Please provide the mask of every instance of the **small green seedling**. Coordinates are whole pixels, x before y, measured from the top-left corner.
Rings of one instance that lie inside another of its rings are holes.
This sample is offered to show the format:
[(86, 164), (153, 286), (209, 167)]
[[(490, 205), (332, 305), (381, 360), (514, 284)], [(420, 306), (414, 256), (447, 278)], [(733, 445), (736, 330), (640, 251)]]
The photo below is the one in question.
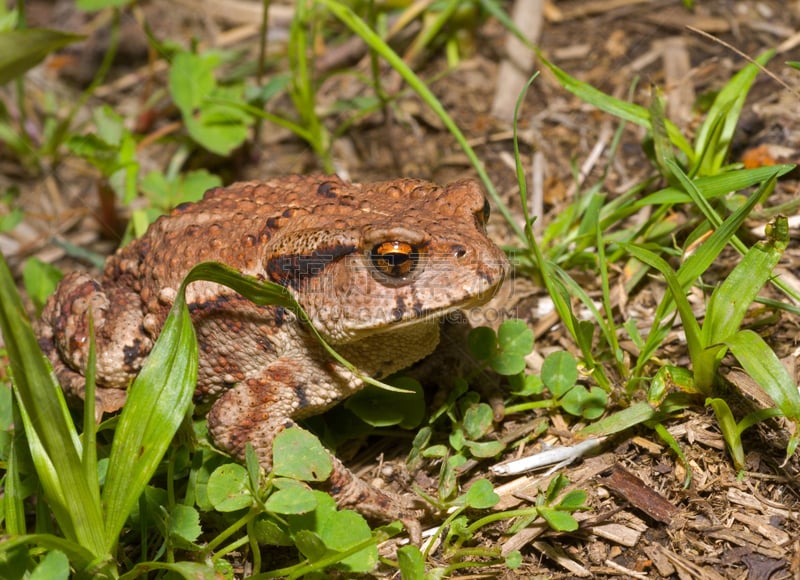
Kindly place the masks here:
[(215, 76), (215, 71), (223, 63), (223, 54), (216, 51), (209, 51), (199, 54), (181, 51), (175, 54), (172, 60), (169, 75), (169, 90), (175, 104), (181, 112), (187, 130), (191, 138), (202, 147), (219, 155), (227, 155), (244, 143), (254, 122), (254, 118), (241, 106), (236, 105), (243, 101), (244, 89), (243, 85), (235, 84), (223, 86), (219, 84)]
[[(675, 204), (695, 203), (704, 217), (687, 240), (687, 246), (723, 222), (716, 211), (730, 193), (761, 184), (763, 192), (779, 176), (791, 171), (791, 165), (745, 169), (728, 164), (732, 138), (748, 93), (761, 66), (770, 60), (774, 52), (769, 50), (736, 74), (717, 94), (693, 143), (681, 133), (677, 126), (664, 117), (661, 99), (656, 94), (649, 109), (610, 96), (571, 76), (540, 55), (542, 61), (565, 88), (586, 102), (617, 117), (622, 121), (614, 138), (610, 163), (626, 122), (638, 124), (649, 131), (648, 149), (655, 168), (668, 183), (668, 187), (642, 196), (659, 176), (639, 184), (609, 201), (602, 189), (603, 177), (585, 193), (579, 193), (575, 202), (550, 223), (542, 236), (544, 249), (540, 249), (530, 230), (526, 230), (529, 255), (519, 255), (523, 266), (538, 269), (562, 320), (579, 347), (586, 367), (601, 388), (608, 391), (612, 388), (601, 366), (594, 360), (592, 340), (587, 328), (572, 312), (569, 295), (576, 296), (596, 319), (603, 337), (611, 349), (620, 375), (631, 377), (629, 392), (641, 384), (642, 373), (665, 336), (663, 332), (649, 334), (632, 373), (618, 343), (605, 263), (617, 263), (625, 256), (632, 244), (643, 245), (661, 255), (674, 255), (673, 238), (677, 226), (668, 218)], [(586, 259), (599, 268), (603, 290), (603, 313), (566, 271), (566, 266)], [(626, 289), (633, 289), (650, 270), (632, 255), (625, 267)], [(618, 228), (628, 217), (648, 209), (644, 220), (631, 227)], [(702, 260), (707, 268), (728, 241), (713, 251), (708, 243), (702, 253), (712, 261)], [(778, 280), (772, 283), (796, 300), (799, 295)], [(734, 230), (727, 239), (744, 255), (746, 247), (734, 236)], [(692, 284), (706, 268), (693, 268), (693, 279), (681, 277), (682, 283)], [(523, 210), (528, 207), (524, 181), (520, 180)], [(697, 259), (691, 259), (696, 267), (702, 262)]]
[[(785, 218), (780, 218), (767, 230), (768, 238), (752, 247), (723, 283), (711, 293), (704, 322), (700, 325), (684, 293), (686, 288), (681, 279), (691, 280), (684, 269), (694, 266), (688, 259), (677, 273), (661, 258), (641, 247), (630, 247), (629, 252), (658, 271), (664, 276), (684, 327), (693, 371), (672, 367), (663, 367), (656, 375), (648, 394), (648, 402), (638, 403), (582, 430), (583, 435), (609, 434), (638, 423), (646, 422), (657, 427), (664, 418), (689, 406), (693, 395), (705, 395), (706, 401), (714, 410), (725, 440), (737, 469), (743, 469), (745, 457), (740, 435), (745, 429), (771, 416), (782, 415), (796, 423), (800, 420), (800, 399), (794, 382), (773, 351), (761, 337), (752, 331), (740, 328), (755, 297), (770, 277), (786, 246), (788, 232)], [(718, 369), (724, 354), (730, 351), (746, 371), (775, 403), (775, 407), (752, 412), (737, 423), (725, 399), (711, 396), (720, 390)], [(705, 242), (714, 245), (714, 236), (722, 237), (734, 229), (729, 222), (738, 222), (735, 214)], [(650, 336), (663, 331), (670, 323), (661, 326), (657, 315)], [(787, 454), (793, 454), (798, 443), (796, 434), (788, 441)], [(658, 431), (674, 450), (678, 446), (663, 428)], [(668, 394), (670, 387), (678, 387), (682, 392)], [(702, 246), (694, 256), (703, 255)]]
[[(349, 573), (368, 573), (377, 565), (377, 542), (384, 535), (374, 535), (361, 515), (350, 510), (338, 510), (330, 495), (310, 488), (306, 483), (325, 481), (332, 471), (331, 458), (315, 436), (299, 428), (290, 428), (276, 435), (273, 450), (273, 469), (262, 485), (256, 456), (249, 448), (247, 467), (229, 463), (221, 465), (212, 472), (207, 484), (208, 499), (216, 511), (236, 516), (234, 530), (247, 529), (247, 536), (258, 545), (277, 546), (296, 546), (301, 556), (298, 563), (272, 572), (273, 575), (298, 577), (304, 574), (319, 573), (330, 567)], [(205, 551), (209, 553), (221, 543), (218, 537)], [(220, 552), (227, 552), (230, 548), (220, 548)]]
[(471, 524), (466, 515), (467, 510), (487, 510), (495, 506), (500, 499), (494, 491), (490, 482), (484, 479), (477, 479), (466, 491), (450, 503), (455, 508), (427, 542), (423, 552), (413, 545), (398, 550), (399, 566), (405, 575), (424, 572), (425, 567), (424, 562), (430, 559), (431, 549), (437, 545), (437, 540), (442, 537), (441, 553), (447, 563), (445, 567), (429, 570), (424, 577), (429, 578), (437, 578), (446, 577), (454, 571), (466, 568), (475, 568), (502, 563), (513, 569), (520, 565), (521, 557), (518, 552), (502, 556), (500, 548), (472, 548), (464, 547), (465, 543), (469, 542), (484, 525), (497, 521), (497, 513)]
[[(494, 457), (503, 451), (505, 445), (499, 441), (486, 439), (493, 430), (493, 413), (490, 406), (481, 402), (478, 394), (468, 390), (468, 383), (462, 378), (458, 378), (453, 381), (454, 385), (442, 406), (433, 413), (429, 420), (429, 424), (420, 429), (414, 439), (407, 463), (412, 469), (418, 465), (422, 458), (441, 460), (441, 468), (439, 476), (438, 500), (430, 499), (443, 510), (455, 499), (458, 489), (458, 477), (462, 468), (471, 458), (478, 459)], [(450, 423), (449, 445), (441, 444), (431, 444), (434, 432), (433, 425), (440, 419), (446, 417)]]
[(533, 333), (523, 320), (507, 320), (502, 323), (496, 334), (490, 327), (481, 327), (473, 329), (470, 333), (468, 343), (471, 354), (478, 361), (485, 364), (500, 375), (509, 376), (521, 374), (525, 368), (525, 357), (532, 352), (534, 343)]
[(157, 210), (161, 213), (165, 213), (181, 204), (199, 201), (205, 192), (211, 189), (222, 185), (222, 179), (204, 169), (200, 169), (182, 173), (176, 170), (170, 170), (166, 174), (159, 171), (150, 171), (141, 181), (140, 188), (150, 202), (151, 208)]
[(545, 494), (537, 496), (537, 508), (539, 513), (552, 529), (559, 531), (576, 531), (580, 525), (571, 514), (576, 511), (587, 509), (586, 503), (587, 495), (584, 490), (572, 490), (559, 499), (560, 495), (569, 483), (569, 479), (560, 474), (552, 479)]
[[(607, 405), (607, 393), (598, 387), (587, 388), (577, 383), (579, 376), (577, 362), (571, 354), (562, 351), (550, 354), (544, 361), (540, 375), (525, 372), (525, 357), (533, 350), (533, 333), (522, 320), (510, 320), (502, 323), (496, 334), (490, 327), (475, 328), (469, 335), (469, 347), (473, 356), (499, 374), (508, 376), (513, 394), (520, 397), (538, 397), (538, 401), (518, 404), (506, 408), (509, 413), (525, 411), (534, 408), (561, 408), (572, 415), (589, 419), (596, 419), (602, 415)], [(540, 399), (545, 387), (553, 398)]]
[(23, 282), (28, 295), (33, 302), (36, 308), (37, 314), (40, 314), (48, 297), (53, 293), (56, 287), (63, 276), (63, 273), (51, 264), (34, 257), (27, 259), (23, 267)]
[(127, 206), (138, 196), (138, 180), (139, 164), (136, 153), (136, 143), (132, 134), (125, 126), (123, 118), (108, 106), (102, 106), (92, 110), (92, 117), (96, 131), (82, 135), (72, 135), (66, 140), (66, 145), (73, 154), (86, 160), (98, 169), (104, 181), (101, 190), (107, 187)]
[[(433, 537), (428, 541), (423, 552), (411, 545), (398, 550), (399, 566), (405, 577), (417, 577), (436, 578), (444, 577), (458, 569), (502, 563), (511, 569), (517, 568), (521, 563), (521, 555), (515, 551), (503, 557), (498, 548), (472, 548), (464, 547), (482, 528), (500, 521), (513, 520), (507, 532), (513, 534), (528, 526), (540, 516), (552, 530), (559, 532), (572, 532), (578, 529), (579, 524), (572, 514), (576, 511), (589, 509), (586, 504), (587, 494), (582, 489), (563, 493), (570, 482), (565, 476), (559, 474), (551, 480), (546, 491), (538, 494), (535, 507), (491, 513), (470, 523), (465, 514), (468, 509), (486, 510), (495, 506), (499, 499), (488, 480), (479, 479), (452, 504), (459, 506), (437, 530)], [(430, 551), (440, 536), (443, 540), (440, 552), (447, 562), (447, 566), (426, 571), (424, 562), (429, 561)], [(475, 558), (486, 558), (490, 561), (482, 561)]]

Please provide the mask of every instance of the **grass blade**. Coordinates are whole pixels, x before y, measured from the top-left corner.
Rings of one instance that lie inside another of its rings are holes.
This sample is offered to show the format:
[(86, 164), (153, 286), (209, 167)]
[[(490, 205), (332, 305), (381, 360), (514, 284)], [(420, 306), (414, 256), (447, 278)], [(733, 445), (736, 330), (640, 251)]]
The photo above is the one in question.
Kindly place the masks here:
[[(184, 290), (189, 283), (198, 280), (208, 280), (228, 286), (257, 304), (273, 304), (283, 306), (291, 310), (303, 320), (331, 355), (354, 372), (359, 372), (323, 341), (287, 289), (277, 284), (263, 282), (218, 263), (205, 262), (194, 267), (185, 278), (159, 337), (144, 366), (131, 387), (116, 430), (108, 468), (109, 477), (103, 492), (103, 502), (106, 509), (106, 540), (109, 552), (113, 547), (121, 528), (161, 459), (189, 408), (196, 381), (198, 352), (194, 329), (185, 302)], [(399, 390), (363, 376), (364, 381), (389, 390)]]
[(659, 169), (659, 173), (672, 185), (675, 180), (669, 165), (670, 162), (675, 163), (675, 157), (672, 145), (669, 139), (666, 125), (667, 121), (664, 110), (664, 100), (661, 91), (654, 87), (649, 110), (650, 115), (654, 154), (656, 163)]
[[(795, 165), (775, 165), (773, 166), (736, 170), (709, 177), (699, 177), (692, 182), (706, 200), (714, 199), (735, 191), (746, 189), (773, 177), (779, 178), (794, 169)], [(693, 199), (689, 193), (677, 187), (669, 187), (650, 194), (631, 204), (631, 208), (637, 211), (644, 207), (655, 205), (687, 203), (691, 203)]]
[(723, 399), (717, 398), (710, 398), (706, 400), (706, 404), (712, 407), (724, 439), (737, 470), (743, 469), (745, 465), (745, 457), (740, 434), (736, 422), (728, 405)]
[[(766, 192), (770, 191), (776, 178), (777, 172), (764, 182), (757, 192), (753, 193), (745, 203), (720, 224), (711, 223), (717, 228), (711, 236), (692, 254), (688, 256), (678, 271), (678, 277), (682, 286), (686, 288), (701, 276), (713, 262), (731, 239), (755, 206), (762, 200)], [(675, 163), (670, 164), (672, 171), (700, 208), (708, 207), (708, 203), (701, 192), (697, 187)]]
[(392, 386), (362, 374), (356, 367), (341, 356), (326, 342), (316, 329), (305, 312), (289, 291), (281, 285), (242, 274), (234, 269), (222, 264), (213, 262), (205, 262), (195, 266), (187, 276), (184, 284), (200, 279), (216, 282), (227, 286), (235, 290), (251, 301), (259, 305), (269, 304), (282, 306), (290, 310), (305, 324), (307, 329), (313, 334), (330, 356), (366, 383), (385, 390), (406, 393), (409, 392)]
[(87, 549), (69, 540), (50, 534), (32, 534), (8, 538), (4, 538), (0, 545), (0, 553), (5, 552), (10, 552), (16, 548), (23, 545), (31, 545), (51, 550), (58, 550), (65, 553), (68, 557), (70, 561), (77, 570), (82, 570), (91, 564), (102, 565), (101, 563), (94, 560), (94, 555)]
[[(690, 356), (694, 362), (702, 349), (701, 336), (701, 330), (699, 324), (695, 318), (691, 307), (685, 295), (684, 285), (680, 282), (678, 274), (669, 265), (664, 259), (650, 251), (634, 245), (625, 245), (628, 252), (634, 257), (660, 272), (664, 277), (672, 297), (676, 305), (683, 324)], [(654, 328), (660, 326), (662, 318), (657, 317), (654, 321)], [(662, 304), (666, 303), (665, 299)]]
[(93, 317), (90, 309), (89, 316), (89, 351), (87, 361), (85, 391), (84, 397), (82, 442), (83, 446), (81, 459), (85, 475), (89, 488), (95, 499), (96, 503), (100, 506), (100, 488), (97, 473), (97, 447), (96, 443), (97, 423), (95, 417), (96, 402), (95, 398), (96, 386), (96, 346)]
[[(681, 287), (685, 290), (706, 271), (729, 241), (734, 238), (735, 233), (755, 206), (772, 187), (779, 171), (776, 170), (749, 199), (723, 222), (695, 252), (687, 257), (677, 272), (677, 277)], [(660, 302), (656, 313), (651, 331), (637, 361), (633, 376), (639, 377), (642, 369), (665, 336), (661, 325), (673, 307), (672, 294)], [(702, 198), (703, 194), (697, 187), (675, 163), (669, 162), (675, 176), (693, 197)], [(625, 248), (632, 248), (632, 245), (620, 244)]]
[(742, 330), (724, 341), (742, 367), (770, 397), (787, 418), (795, 422), (800, 422), (800, 394), (792, 378), (775, 353), (758, 334), (749, 330)]
[[(652, 130), (650, 112), (643, 107), (610, 96), (600, 91), (592, 86), (573, 77), (546, 59), (541, 53), (537, 52), (538, 59), (551, 70), (563, 87), (588, 103), (608, 113)], [(665, 124), (668, 137), (671, 142), (687, 156), (691, 164), (695, 157), (694, 151), (691, 145), (680, 132), (675, 124), (667, 120)]]
[(730, 143), (737, 125), (744, 102), (755, 78), (760, 70), (759, 66), (767, 63), (775, 53), (773, 49), (759, 56), (754, 62), (747, 65), (732, 78), (718, 94), (708, 113), (695, 141), (695, 156), (698, 161), (697, 175), (715, 175), (723, 166), (728, 156)]
[(785, 217), (777, 218), (774, 226), (768, 229), (768, 239), (760, 242), (750, 248), (741, 261), (713, 293), (709, 302), (703, 326), (703, 342), (707, 345), (718, 343), (737, 332), (752, 302), (772, 275), (773, 268), (777, 265), (788, 243), (788, 223)]
[[(22, 447), (24, 440), (21, 434), (15, 433), (8, 450), (7, 464), (3, 484), (3, 505), (5, 532), (12, 535), (21, 535), (27, 532), (26, 526), (25, 511), (23, 503), (24, 499), (20, 476), (21, 467), (20, 454), (24, 452)], [(17, 414), (15, 412), (15, 423)]]
[(4, 336), (13, 377), (14, 389), (31, 451), (43, 489), (59, 525), (66, 538), (81, 545), (98, 558), (106, 553), (103, 547), (102, 522), (100, 507), (87, 482), (80, 459), (80, 444), (61, 391), (44, 358), (25, 312), (4, 258), (0, 254), (0, 330)]
[(71, 43), (77, 42), (85, 38), (84, 36), (64, 33), (60, 31), (41, 28), (32, 28), (19, 30), (5, 30), (0, 33), (0, 86), (20, 76), (43, 60), (49, 54)]
[(158, 338), (142, 369), (128, 390), (128, 396), (116, 429), (108, 466), (108, 477), (103, 492), (103, 505), (105, 509), (105, 548), (109, 553), (115, 548), (119, 533), (166, 451), (189, 408), (196, 383), (198, 358), (198, 348), (194, 329), (185, 301), (184, 289), (188, 282), (184, 281)]
[(641, 402), (635, 403), (629, 407), (590, 424), (580, 430), (577, 434), (582, 437), (586, 437), (600, 435), (609, 435), (623, 431), (631, 427), (656, 418), (659, 416), (658, 411), (642, 400)]
[(675, 438), (666, 428), (662, 423), (656, 422), (653, 426), (653, 428), (656, 433), (669, 447), (672, 451), (679, 459), (684, 467), (686, 474), (684, 481), (684, 488), (688, 488), (692, 479), (692, 472), (691, 465), (688, 460), (682, 449)]

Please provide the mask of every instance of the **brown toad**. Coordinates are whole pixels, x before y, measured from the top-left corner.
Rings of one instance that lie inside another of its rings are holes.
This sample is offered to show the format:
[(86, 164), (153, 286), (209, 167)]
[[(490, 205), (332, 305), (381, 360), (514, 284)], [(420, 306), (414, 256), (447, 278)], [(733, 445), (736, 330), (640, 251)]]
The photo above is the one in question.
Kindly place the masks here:
[[(454, 309), (482, 304), (493, 294), (506, 275), (509, 262), (485, 234), (488, 206), (479, 185), (474, 180), (461, 180), (444, 187), (429, 182), (407, 179), (355, 185), (330, 176), (294, 176), (265, 182), (246, 182), (208, 191), (201, 202), (183, 205), (154, 223), (146, 234), (108, 259), (101, 282), (81, 272), (66, 275), (44, 310), (40, 331), (41, 342), (67, 394), (82, 397), (88, 346), (88, 312), (91, 306), (96, 330), (98, 406), (104, 413), (119, 409), (125, 401), (125, 389), (140, 369), (162, 327), (180, 283), (192, 266), (202, 261), (218, 261), (257, 278), (277, 282), (290, 289), (322, 335), (348, 360), (369, 376), (382, 377), (406, 367), (433, 352), (439, 339), (440, 318)], [(360, 389), (364, 383), (332, 359), (292, 313), (277, 306), (256, 306), (226, 286), (200, 281), (188, 285), (187, 300), (197, 332), (201, 360), (195, 399), (211, 404), (207, 422), (214, 444), (241, 460), (246, 442), (252, 443), (264, 468), (270, 468), (272, 440), (297, 419), (321, 413)], [(338, 503), (374, 517), (411, 519), (394, 499), (363, 483), (334, 458), (335, 469), (328, 486)]]

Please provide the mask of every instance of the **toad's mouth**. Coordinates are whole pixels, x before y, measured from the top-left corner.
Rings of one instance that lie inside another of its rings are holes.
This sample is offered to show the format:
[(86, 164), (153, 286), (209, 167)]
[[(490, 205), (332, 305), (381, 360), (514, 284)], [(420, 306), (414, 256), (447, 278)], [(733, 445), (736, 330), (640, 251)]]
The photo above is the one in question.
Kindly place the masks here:
[(393, 308), (380, 312), (373, 311), (366, 315), (356, 313), (342, 322), (350, 340), (360, 340), (375, 335), (390, 333), (418, 325), (437, 324), (452, 315), (456, 312), (476, 308), (484, 305), (497, 293), (500, 285), (499, 284), (487, 288), (478, 293), (466, 297), (462, 300), (431, 308), (407, 305), (400, 299)]

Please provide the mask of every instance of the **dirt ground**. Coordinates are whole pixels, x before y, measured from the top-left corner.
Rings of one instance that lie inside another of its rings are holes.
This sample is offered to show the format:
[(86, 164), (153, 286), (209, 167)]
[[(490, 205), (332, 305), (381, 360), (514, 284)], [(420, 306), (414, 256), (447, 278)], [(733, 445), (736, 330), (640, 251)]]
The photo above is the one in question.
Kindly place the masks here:
[[(778, 424), (769, 423), (747, 432), (748, 473), (738, 479), (712, 414), (699, 409), (667, 424), (689, 460), (694, 478), (684, 488), (685, 468), (651, 430), (628, 432), (605, 443), (600, 453), (563, 469), (575, 488), (588, 490), (591, 508), (577, 533), (561, 534), (535, 527), (511, 536), (480, 537), (479, 542), (523, 551), (524, 563), (520, 569), (484, 568), (485, 577), (770, 578), (800, 578), (800, 489), (796, 457), (784, 465), (784, 441)], [(789, 87), (762, 73), (755, 82), (735, 138), (733, 161), (799, 163), (800, 155), (800, 73), (782, 63), (800, 60), (800, 0), (698, 0), (692, 12), (679, 0), (548, 1), (518, 0), (517, 20), (553, 63), (600, 90), (648, 106), (652, 85), (660, 88), (669, 100), (667, 115), (688, 135), (703, 121), (692, 104), (721, 86), (747, 62), (737, 52), (754, 57), (770, 47), (780, 51), (767, 67)], [(538, 66), (526, 52), (509, 68), (506, 30), (491, 18), (473, 31), (473, 50), (449, 73), (441, 51), (417, 65), (423, 78), (432, 79), (431, 88), (467, 136), (500, 193), (515, 214), (520, 216), (509, 119), (521, 84)], [(88, 104), (107, 102), (136, 121), (142, 133), (153, 133), (178, 118), (156, 93), (163, 84), (163, 67), (148, 62), (148, 48), (134, 14), (144, 14), (158, 38), (184, 42), (193, 34), (204, 43), (255, 51), (258, 43), (253, 12), (261, 3), (184, 1), (141, 3), (123, 22), (123, 48), (109, 77)], [(540, 192), (539, 224), (544, 227), (570, 203), (579, 187), (600, 179), (618, 121), (590, 107), (563, 89), (546, 69), (528, 91), (520, 118), (523, 164)], [(56, 238), (106, 254), (116, 243), (99, 224), (117, 216), (98, 206), (93, 169), (69, 158), (36, 176), (0, 150), (0, 189), (19, 187), (25, 218), (14, 230), (0, 234), (0, 249), (15, 267), (32, 254), (65, 269), (88, 266), (67, 256)], [(442, 182), (475, 174), (467, 159), (438, 119), (411, 93), (399, 100), (390, 120), (377, 113), (358, 122), (333, 145), (337, 172), (356, 181), (411, 175)], [(30, 107), (44, 108), (48, 91), (71, 96), (91, 80), (108, 41), (106, 22), (73, 12), (69, 2), (28, 1), (30, 24), (95, 32), (87, 43), (67, 50), (29, 75)], [(207, 155), (191, 162), (220, 174), (226, 182), (321, 171), (311, 149), (283, 129), (264, 128), (260, 141), (231, 161)], [(555, 318), (539, 309), (546, 291), (517, 279), (509, 305), (537, 331), (537, 352), (576, 348)], [(644, 131), (629, 124), (603, 183), (611, 198), (643, 180), (652, 170), (641, 148)], [(655, 276), (624, 297), (625, 313), (645, 329), (665, 288)], [(769, 341), (796, 376), (800, 322), (784, 313), (769, 329)], [(548, 482), (534, 473), (511, 481), (491, 477), (503, 495), (503, 506), (521, 505)], [(361, 95), (367, 90), (350, 76), (332, 75), (319, 92), (323, 109), (341, 97)], [(320, 46), (321, 67), (345, 62), (366, 72), (370, 64), (360, 53)], [(165, 166), (175, 147), (166, 140), (142, 147), (143, 170)], [(269, 37), (276, 55), (286, 38), (289, 8), (276, 3)], [(658, 357), (687, 367), (689, 357), (677, 326)], [(769, 203), (776, 205), (798, 197), (800, 176), (796, 170), (781, 182)], [(570, 445), (575, 427), (556, 417), (544, 441), (551, 445)], [(798, 258), (797, 229), (792, 229), (792, 242), (779, 269), (787, 279), (794, 280)], [(498, 243), (516, 243), (496, 211), (489, 228)], [(534, 416), (512, 416), (497, 428), (502, 436), (533, 420)], [(585, 275), (579, 278), (589, 292), (599, 291), (599, 281)], [(479, 465), (471, 476), (487, 476), (488, 465)], [(714, 271), (724, 276), (728, 266), (722, 263)], [(374, 463), (363, 470), (368, 478), (375, 469)], [(754, 220), (746, 225), (754, 229), (765, 222)]]

